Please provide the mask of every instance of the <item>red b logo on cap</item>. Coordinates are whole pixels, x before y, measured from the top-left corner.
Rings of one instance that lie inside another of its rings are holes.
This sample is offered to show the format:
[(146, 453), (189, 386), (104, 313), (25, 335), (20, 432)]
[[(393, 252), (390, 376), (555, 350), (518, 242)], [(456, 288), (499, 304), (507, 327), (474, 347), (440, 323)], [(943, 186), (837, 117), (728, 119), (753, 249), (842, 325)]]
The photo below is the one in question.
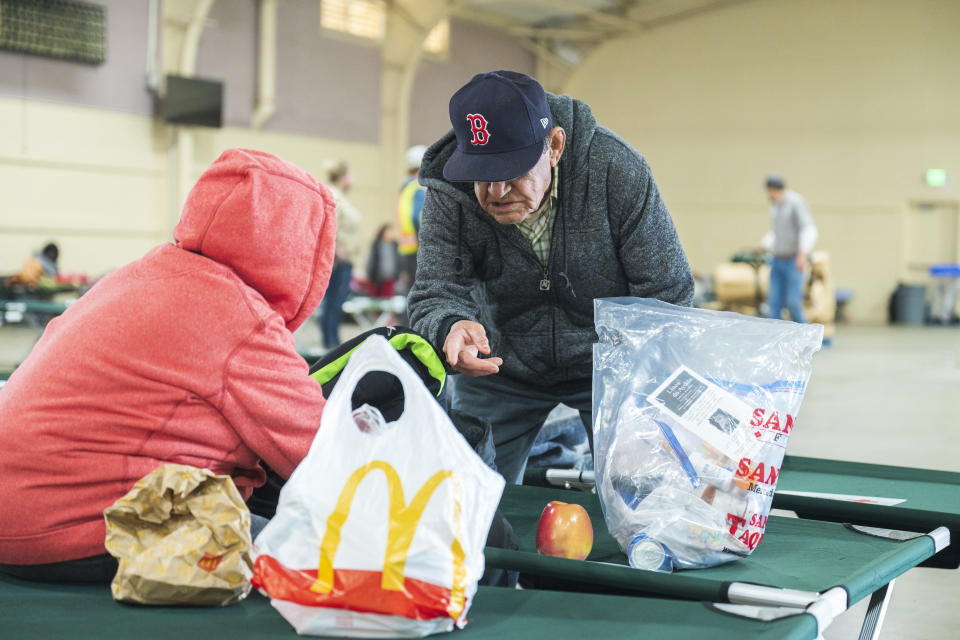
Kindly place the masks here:
[(473, 138), (470, 143), (473, 145), (485, 145), (489, 141), (490, 135), (487, 129), (487, 122), (483, 115), (477, 114), (468, 114), (466, 117), (470, 123)]

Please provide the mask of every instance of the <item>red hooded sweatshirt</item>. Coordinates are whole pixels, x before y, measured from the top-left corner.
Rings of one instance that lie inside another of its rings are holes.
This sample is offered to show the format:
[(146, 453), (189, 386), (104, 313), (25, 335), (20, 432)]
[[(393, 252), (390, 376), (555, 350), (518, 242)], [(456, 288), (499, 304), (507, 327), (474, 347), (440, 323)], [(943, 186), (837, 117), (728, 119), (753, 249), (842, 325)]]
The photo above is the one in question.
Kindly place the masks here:
[(320, 302), (331, 272), (336, 232), (334, 201), (328, 190), (302, 170), (267, 153), (230, 149), (208, 168), (191, 191), (174, 234), (175, 244), (158, 246), (140, 259), (109, 274), (48, 327), (32, 352), (0, 392), (0, 564), (42, 564), (104, 554), (104, 509), (129, 491), (135, 481), (167, 462), (193, 465), (231, 476), (245, 498), (265, 480), (260, 458), (286, 478), (306, 454), (320, 422), (324, 401), (319, 384), (308, 377), (308, 366), (296, 351), (292, 332), (308, 318)]

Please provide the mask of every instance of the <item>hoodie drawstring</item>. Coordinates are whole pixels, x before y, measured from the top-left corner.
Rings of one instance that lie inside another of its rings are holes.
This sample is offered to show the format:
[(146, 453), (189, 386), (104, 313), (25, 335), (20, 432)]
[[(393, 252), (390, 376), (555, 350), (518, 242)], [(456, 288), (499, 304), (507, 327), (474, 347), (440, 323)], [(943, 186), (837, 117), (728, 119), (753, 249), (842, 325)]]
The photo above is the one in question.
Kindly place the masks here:
[(455, 276), (459, 279), (463, 277), (464, 271), (464, 262), (462, 256), (463, 249), (462, 238), (462, 228), (463, 224), (462, 219), (463, 211), (457, 211), (457, 216), (456, 249), (457, 254), (453, 260), (453, 267)]

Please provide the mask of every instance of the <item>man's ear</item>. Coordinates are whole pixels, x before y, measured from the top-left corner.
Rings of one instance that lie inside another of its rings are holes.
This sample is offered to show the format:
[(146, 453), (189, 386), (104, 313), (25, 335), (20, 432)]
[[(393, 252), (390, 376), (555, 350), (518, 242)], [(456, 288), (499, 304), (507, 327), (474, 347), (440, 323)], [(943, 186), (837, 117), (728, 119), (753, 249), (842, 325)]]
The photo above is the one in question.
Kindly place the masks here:
[(559, 162), (565, 147), (566, 135), (565, 130), (559, 126), (554, 126), (550, 133), (550, 159), (551, 167), (556, 166)]

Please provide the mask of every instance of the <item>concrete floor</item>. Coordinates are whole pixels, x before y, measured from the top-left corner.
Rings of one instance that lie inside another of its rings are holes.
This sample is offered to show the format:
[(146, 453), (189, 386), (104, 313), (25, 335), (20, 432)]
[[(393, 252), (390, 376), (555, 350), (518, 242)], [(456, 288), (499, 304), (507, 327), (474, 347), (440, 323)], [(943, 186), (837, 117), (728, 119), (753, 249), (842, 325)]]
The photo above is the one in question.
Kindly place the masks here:
[[(960, 471), (959, 396), (960, 386), (960, 328), (904, 328), (843, 326), (833, 344), (815, 356), (813, 375), (788, 449), (791, 454)], [(914, 569), (896, 582), (882, 637), (889, 639), (943, 639), (960, 637), (960, 571)], [(8, 368), (27, 353), (37, 331), (21, 327), (0, 326), (0, 371)], [(856, 638), (867, 606), (865, 600), (840, 617), (824, 636), (829, 640)], [(318, 344), (316, 322), (309, 322), (296, 334), (298, 347), (306, 350)], [(356, 330), (345, 326), (344, 338)]]

